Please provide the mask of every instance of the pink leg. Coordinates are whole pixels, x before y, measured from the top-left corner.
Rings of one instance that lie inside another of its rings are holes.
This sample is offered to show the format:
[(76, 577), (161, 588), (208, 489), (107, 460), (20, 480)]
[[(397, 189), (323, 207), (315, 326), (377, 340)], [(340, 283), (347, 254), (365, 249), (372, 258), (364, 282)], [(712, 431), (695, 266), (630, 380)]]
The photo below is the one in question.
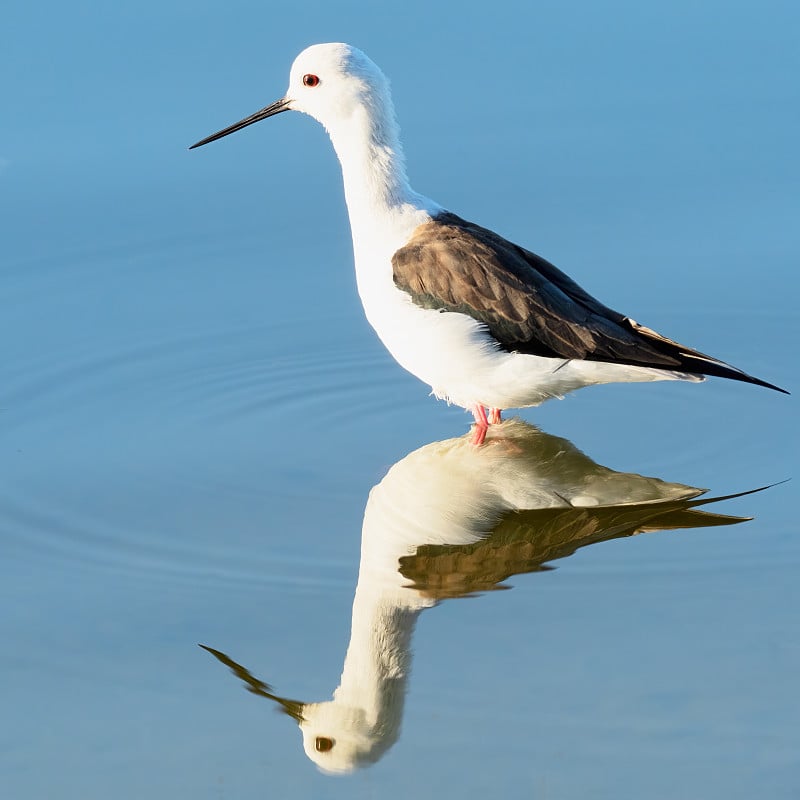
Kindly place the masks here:
[(489, 424), (497, 424), (502, 421), (501, 412), (501, 408), (491, 408), (489, 412), (488, 420)]
[(483, 445), (489, 425), (484, 407), (480, 404), (476, 404), (471, 408), (475, 421), (475, 428), (472, 440), (472, 445)]

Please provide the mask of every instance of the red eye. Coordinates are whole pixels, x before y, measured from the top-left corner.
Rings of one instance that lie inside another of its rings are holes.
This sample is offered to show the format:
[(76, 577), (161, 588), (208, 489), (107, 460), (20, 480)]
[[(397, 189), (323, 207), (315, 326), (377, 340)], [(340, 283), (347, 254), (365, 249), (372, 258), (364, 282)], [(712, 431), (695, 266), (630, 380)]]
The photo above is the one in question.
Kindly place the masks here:
[(319, 76), (312, 74), (305, 74), (303, 77), (303, 84), (308, 87), (316, 87), (320, 82)]

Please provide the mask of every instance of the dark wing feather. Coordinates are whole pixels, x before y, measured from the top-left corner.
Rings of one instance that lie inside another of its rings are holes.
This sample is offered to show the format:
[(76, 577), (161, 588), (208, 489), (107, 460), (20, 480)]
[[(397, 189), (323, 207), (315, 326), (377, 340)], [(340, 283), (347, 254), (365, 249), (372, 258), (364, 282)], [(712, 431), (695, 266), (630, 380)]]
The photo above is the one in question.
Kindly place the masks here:
[(400, 289), (409, 293), (415, 303), (421, 307), (468, 314), (485, 325), (501, 347), (508, 351), (555, 358), (592, 360), (726, 377), (779, 389), (715, 359), (674, 342), (603, 305), (549, 262), (488, 230), (446, 212), (421, 227), (393, 257), (394, 282)]

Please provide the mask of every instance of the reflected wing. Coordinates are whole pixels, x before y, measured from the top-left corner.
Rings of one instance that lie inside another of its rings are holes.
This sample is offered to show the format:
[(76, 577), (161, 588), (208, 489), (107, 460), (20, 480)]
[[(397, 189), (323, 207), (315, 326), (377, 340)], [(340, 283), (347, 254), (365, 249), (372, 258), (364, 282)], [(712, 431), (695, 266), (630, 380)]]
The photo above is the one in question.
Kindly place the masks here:
[(712, 498), (707, 500), (670, 501), (606, 507), (542, 509), (513, 512), (502, 519), (488, 538), (470, 545), (425, 545), (418, 548), (415, 554), (400, 559), (400, 573), (411, 582), (411, 587), (437, 599), (464, 596), (496, 589), (509, 588), (499, 584), (510, 576), (549, 569), (547, 562), (570, 556), (581, 547), (609, 540), (657, 530), (685, 529), (737, 524), (750, 518), (724, 515), (697, 510), (695, 506), (728, 498)]

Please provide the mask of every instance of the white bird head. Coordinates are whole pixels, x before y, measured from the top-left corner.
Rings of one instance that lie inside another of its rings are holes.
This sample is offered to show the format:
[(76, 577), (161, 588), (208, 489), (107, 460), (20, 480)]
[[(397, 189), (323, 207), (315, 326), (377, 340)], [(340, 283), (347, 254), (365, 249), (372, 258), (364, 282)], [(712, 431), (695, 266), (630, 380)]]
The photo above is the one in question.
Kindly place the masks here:
[(371, 721), (363, 708), (336, 699), (326, 702), (305, 704), (304, 709), (304, 718), (300, 725), (303, 737), (303, 744), (306, 755), (321, 770), (329, 774), (345, 774), (377, 762), (398, 738), (402, 708), (398, 717), (389, 721)]
[(285, 96), (246, 118), (192, 145), (192, 149), (216, 140), (266, 118), (288, 110), (300, 111), (314, 118), (330, 131), (351, 120), (356, 115), (366, 115), (374, 126), (393, 129), (395, 125), (388, 80), (378, 67), (360, 50), (344, 43), (313, 44), (298, 55), (291, 68), (289, 86)]
[(286, 96), (292, 109), (308, 114), (328, 128), (338, 120), (347, 118), (362, 109), (367, 109), (372, 115), (382, 112), (390, 103), (389, 82), (383, 73), (363, 52), (346, 44), (336, 43), (313, 45), (300, 53), (293, 63), (290, 74), (290, 81)]

